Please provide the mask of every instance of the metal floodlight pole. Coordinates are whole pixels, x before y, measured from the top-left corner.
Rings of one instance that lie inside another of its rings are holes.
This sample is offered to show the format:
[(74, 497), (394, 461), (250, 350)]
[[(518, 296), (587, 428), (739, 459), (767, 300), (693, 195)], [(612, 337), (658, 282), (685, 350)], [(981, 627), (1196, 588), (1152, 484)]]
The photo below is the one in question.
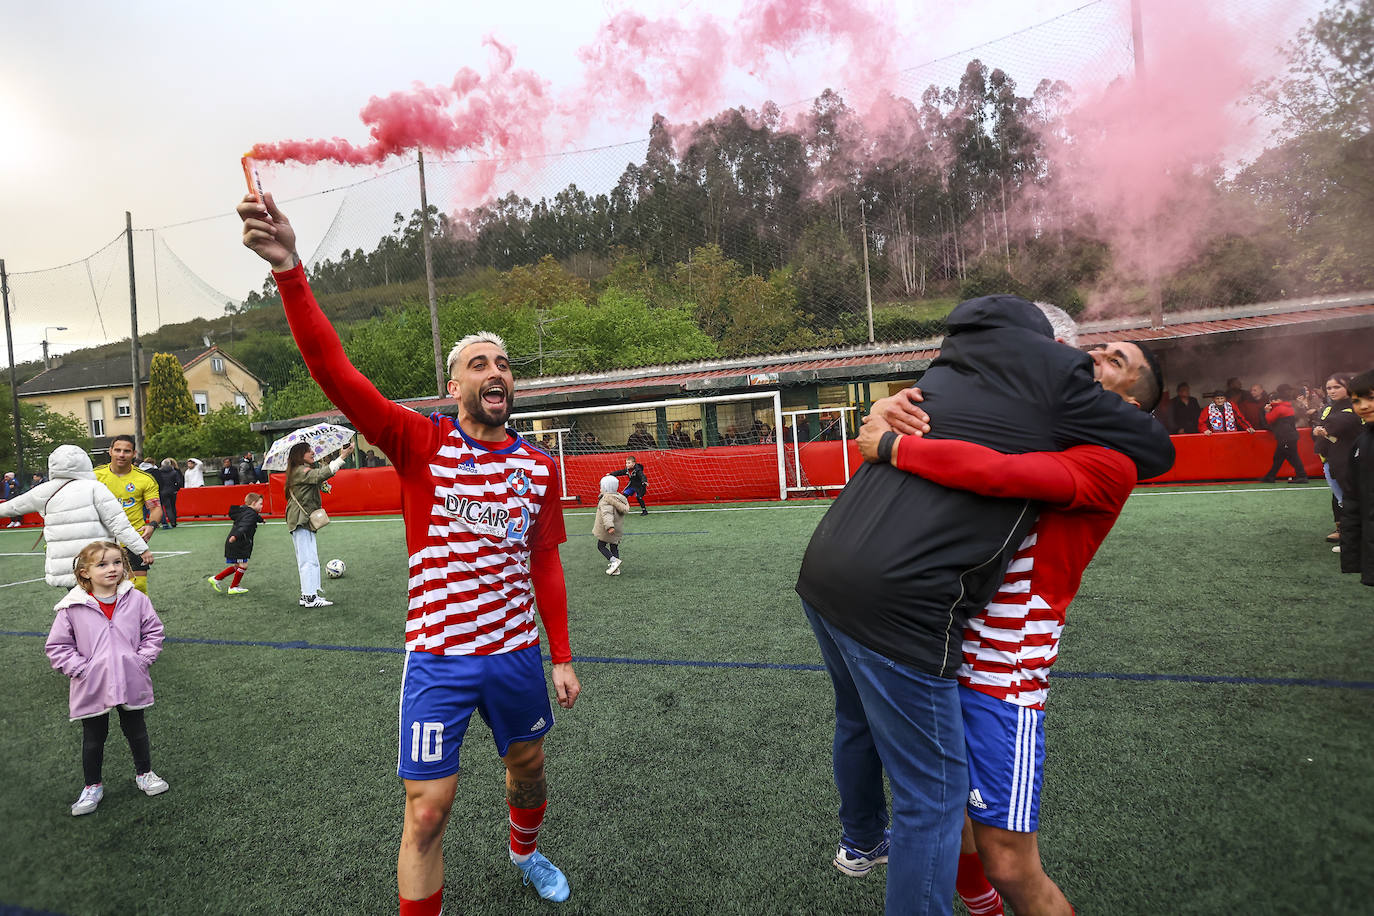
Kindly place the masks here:
[[(1160, 328), (1164, 326), (1162, 303), (1162, 293), (1158, 269), (1155, 259), (1156, 245), (1154, 219), (1147, 219), (1144, 231), (1145, 265), (1148, 303), (1152, 328)], [(1135, 79), (1138, 86), (1144, 87), (1146, 79), (1146, 70), (1143, 41), (1142, 0), (1131, 0), (1131, 21)]]
[(867, 241), (866, 220), (866, 209), (864, 202), (860, 199), (863, 261), (868, 327), (868, 341), (871, 345), (875, 341), (874, 328), (874, 322)]
[(422, 149), (417, 151), (421, 208), (422, 214), (422, 241), (433, 347), (437, 396), (443, 398), (447, 392), (446, 384), (447, 374), (441, 352), (441, 342), (437, 310), (437, 303), (433, 272), (430, 236), (431, 232), (427, 201), (427, 195), (424, 168), (423, 153)]
[(136, 290), (134, 248), (131, 212), (126, 210), (126, 233), (128, 257), (131, 325), (131, 341), (130, 345), (132, 384), (132, 401), (134, 416), (134, 424), (135, 452), (142, 455), (143, 445), (144, 409), (140, 377), (139, 343)]
[(23, 443), (20, 404), (17, 391), (16, 369), (14, 360), (9, 301), (9, 292), (4, 260), (0, 258), (0, 300), (3, 304), (10, 384), (11, 390), (16, 459), (16, 486), (22, 486), (26, 476), (23, 454)]

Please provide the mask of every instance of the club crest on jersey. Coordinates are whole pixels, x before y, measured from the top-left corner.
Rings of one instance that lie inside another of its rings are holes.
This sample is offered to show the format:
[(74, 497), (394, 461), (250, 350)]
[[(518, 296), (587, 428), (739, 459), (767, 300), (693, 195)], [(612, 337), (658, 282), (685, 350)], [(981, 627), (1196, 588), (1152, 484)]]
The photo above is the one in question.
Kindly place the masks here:
[(514, 494), (522, 497), (528, 494), (531, 488), (530, 480), (523, 469), (516, 469), (508, 476), (507, 482)]
[(134, 493), (137, 487), (132, 483), (130, 483), (125, 485), (126, 492)]

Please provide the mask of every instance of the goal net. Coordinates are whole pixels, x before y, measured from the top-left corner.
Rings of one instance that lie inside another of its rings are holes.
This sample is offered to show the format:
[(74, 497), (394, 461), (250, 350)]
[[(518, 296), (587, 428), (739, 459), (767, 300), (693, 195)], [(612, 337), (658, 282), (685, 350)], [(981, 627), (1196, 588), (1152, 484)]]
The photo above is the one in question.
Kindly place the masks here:
[[(593, 505), (599, 497), (599, 481), (606, 474), (625, 470), (628, 456), (643, 466), (648, 482), (648, 504), (784, 499), (799, 486), (790, 435), (777, 433), (784, 423), (778, 391), (767, 391), (587, 408), (521, 412), (512, 415), (510, 423), (528, 439), (554, 456), (559, 463), (565, 499)], [(620, 479), (620, 490), (628, 486), (626, 478)]]

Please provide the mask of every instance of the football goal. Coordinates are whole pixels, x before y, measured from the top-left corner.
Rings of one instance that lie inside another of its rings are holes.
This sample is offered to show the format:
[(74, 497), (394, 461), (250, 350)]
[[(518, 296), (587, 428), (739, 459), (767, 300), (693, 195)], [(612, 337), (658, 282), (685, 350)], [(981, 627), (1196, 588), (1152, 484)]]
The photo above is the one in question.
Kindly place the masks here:
[(626, 470), (628, 457), (641, 465), (648, 480), (649, 502), (699, 502), (784, 499), (797, 487), (799, 467), (788, 459), (787, 449), (794, 448), (779, 431), (784, 426), (779, 391), (764, 391), (584, 408), (524, 411), (512, 415), (510, 423), (525, 437), (554, 456), (559, 464), (565, 499), (595, 503), (603, 475)]

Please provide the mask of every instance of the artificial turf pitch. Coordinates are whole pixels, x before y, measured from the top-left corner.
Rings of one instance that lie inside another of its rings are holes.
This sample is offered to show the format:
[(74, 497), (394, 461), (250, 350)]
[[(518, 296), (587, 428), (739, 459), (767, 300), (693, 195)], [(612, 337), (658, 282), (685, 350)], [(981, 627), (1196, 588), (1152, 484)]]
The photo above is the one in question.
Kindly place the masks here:
[[(1368, 665), (1374, 592), (1342, 574), (1322, 536), (1330, 530), (1328, 491), (1317, 487), (1138, 490), (1093, 565), (1071, 610), (1050, 700), (1040, 845), (1047, 868), (1082, 915), (1374, 912), (1374, 683)], [(227, 522), (191, 522), (155, 536), (151, 592), (169, 636), (153, 674), (158, 703), (147, 713), (155, 768), (173, 789), (150, 799), (135, 792), (128, 749), (116, 726), (107, 742), (104, 800), (95, 814), (73, 819), (67, 809), (80, 790), (80, 727), (66, 720), (66, 680), (50, 669), (41, 647), (58, 593), (40, 582), (0, 586), (0, 911), (9, 906), (66, 914), (394, 913), (394, 867), (404, 797), (394, 773), (405, 578), (400, 519), (340, 520), (320, 534), (321, 559), (344, 557), (349, 575), (325, 586), (334, 608), (301, 610), (291, 545), (278, 520), (260, 530), (243, 597), (214, 594), (203, 579), (220, 568)], [(856, 881), (830, 866), (838, 831), (830, 763), (831, 691), (792, 587), (803, 547), (827, 503), (809, 502), (630, 517), (621, 577), (605, 577), (586, 509), (568, 509), (567, 571), (573, 648), (584, 693), (546, 740), (551, 803), (540, 847), (567, 872), (573, 891), (567, 913), (872, 913), (882, 911), (882, 871)], [(517, 914), (547, 909), (507, 861), (502, 771), (486, 728), (474, 719), (445, 846), (447, 914)], [(42, 576), (32, 531), (0, 531), (0, 585)]]

